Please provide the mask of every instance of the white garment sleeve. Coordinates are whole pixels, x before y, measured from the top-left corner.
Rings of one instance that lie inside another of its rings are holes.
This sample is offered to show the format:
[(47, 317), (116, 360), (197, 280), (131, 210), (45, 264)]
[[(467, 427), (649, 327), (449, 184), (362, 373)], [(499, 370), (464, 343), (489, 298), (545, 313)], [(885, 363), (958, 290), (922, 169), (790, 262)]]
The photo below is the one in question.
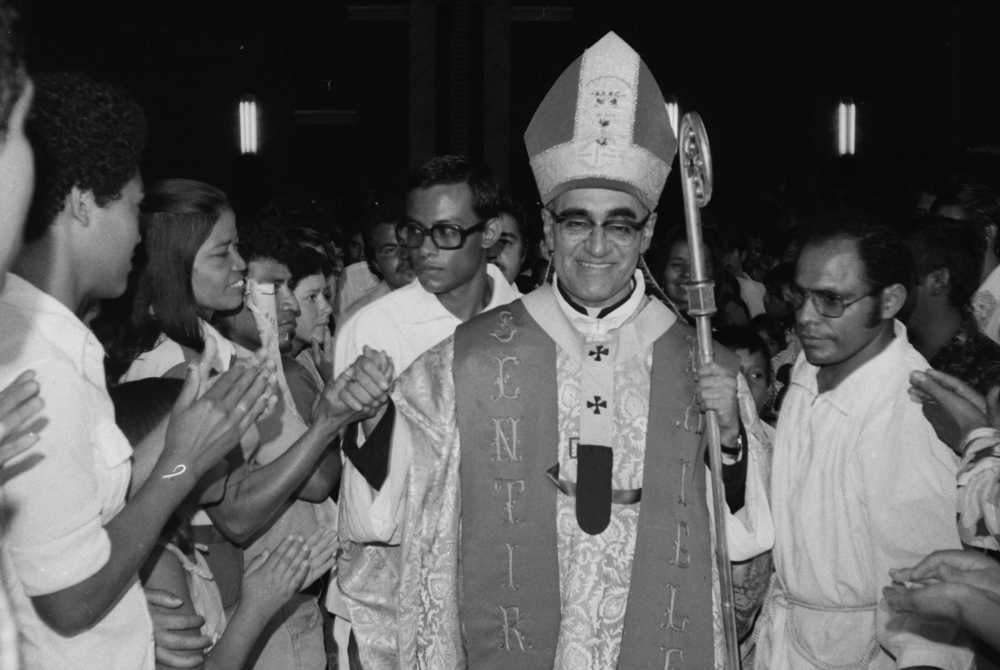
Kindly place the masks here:
[[(412, 454), (411, 441), (406, 423), (397, 416), (394, 424), (387, 476), (380, 490), (375, 491), (347, 458), (344, 468), (342, 490), (342, 501), (350, 501), (346, 504), (342, 503), (340, 536), (357, 543), (379, 542), (395, 545), (399, 544), (407, 473)], [(358, 426), (358, 442), (360, 447), (364, 439)]]
[[(345, 460), (342, 476), (339, 517), (340, 525), (339, 533), (342, 539), (358, 543), (381, 542), (395, 545), (399, 543), (400, 525), (405, 482), (411, 454), (409, 437), (397, 416), (394, 426), (387, 477), (379, 491), (374, 490), (348, 459)], [(338, 376), (362, 354), (364, 343), (359, 341), (360, 323), (356, 317), (346, 323), (335, 344), (334, 372)], [(346, 428), (357, 431), (357, 445), (362, 449), (365, 439), (361, 425)]]

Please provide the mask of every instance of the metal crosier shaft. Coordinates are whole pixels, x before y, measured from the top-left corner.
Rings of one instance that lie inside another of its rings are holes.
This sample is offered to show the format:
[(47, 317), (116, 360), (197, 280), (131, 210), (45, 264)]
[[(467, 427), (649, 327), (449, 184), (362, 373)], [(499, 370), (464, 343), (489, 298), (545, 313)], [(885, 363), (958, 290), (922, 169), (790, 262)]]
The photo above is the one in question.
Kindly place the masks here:
[[(714, 282), (706, 274), (706, 262), (703, 251), (700, 209), (708, 205), (712, 192), (712, 170), (710, 149), (706, 131), (699, 115), (693, 112), (684, 115), (679, 128), (679, 155), (692, 279), (688, 284), (688, 314), (695, 319), (697, 330), (699, 367), (714, 360), (710, 318), (716, 311), (714, 295)], [(740, 664), (735, 618), (732, 573), (729, 559), (726, 520), (727, 512), (722, 474), (721, 437), (716, 413), (710, 410), (707, 414), (707, 424), (712, 481), (716, 557), (721, 589), (721, 606), (726, 649), (726, 670), (739, 670)]]

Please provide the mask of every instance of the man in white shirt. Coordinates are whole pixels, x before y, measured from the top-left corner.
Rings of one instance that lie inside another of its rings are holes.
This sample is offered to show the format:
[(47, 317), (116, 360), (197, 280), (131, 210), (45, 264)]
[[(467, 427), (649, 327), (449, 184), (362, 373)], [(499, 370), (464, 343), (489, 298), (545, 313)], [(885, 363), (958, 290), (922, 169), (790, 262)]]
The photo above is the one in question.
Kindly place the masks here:
[[(336, 341), (334, 371), (337, 375), (367, 347), (384, 351), (392, 360), (396, 373), (402, 373), (420, 354), (450, 336), (457, 326), (479, 313), (507, 303), (520, 296), (497, 269), (487, 263), (486, 250), (499, 240), (499, 188), (487, 167), (473, 164), (463, 156), (444, 156), (433, 159), (412, 175), (406, 205), (406, 219), (398, 228), (399, 245), (407, 249), (418, 280), (370, 304), (348, 320)], [(396, 593), (399, 571), (399, 520), (403, 484), (409, 464), (408, 444), (394, 442), (391, 455), (351, 446), (346, 438), (344, 452), (348, 459), (343, 473), (340, 504), (340, 535), (344, 550), (339, 562), (338, 583), (348, 607), (362, 665), (367, 668), (389, 667), (396, 664)], [(369, 436), (379, 421), (366, 422), (364, 434)], [(344, 646), (344, 626), (340, 624), (338, 644)]]
[(337, 318), (338, 325), (342, 325), (364, 307), (395, 290), (412, 283), (415, 277), (408, 252), (400, 246), (396, 237), (396, 228), (403, 215), (403, 207), (401, 202), (390, 200), (379, 207), (374, 216), (372, 224), (367, 233), (373, 255), (371, 260), (383, 278), (377, 284), (351, 303)]
[(881, 590), (890, 582), (889, 569), (911, 566), (933, 550), (960, 547), (955, 520), (957, 460), (908, 397), (910, 372), (928, 368), (926, 360), (907, 342), (905, 326), (893, 319), (904, 303), (914, 272), (912, 259), (899, 237), (861, 213), (828, 216), (806, 238), (797, 259), (793, 299), (803, 352), (795, 364), (775, 437), (771, 499), (775, 530), (775, 576), (758, 628), (755, 667), (773, 670), (842, 667), (877, 669), (929, 667), (962, 670), (973, 666), (973, 655), (953, 625), (927, 623), (880, 608)]

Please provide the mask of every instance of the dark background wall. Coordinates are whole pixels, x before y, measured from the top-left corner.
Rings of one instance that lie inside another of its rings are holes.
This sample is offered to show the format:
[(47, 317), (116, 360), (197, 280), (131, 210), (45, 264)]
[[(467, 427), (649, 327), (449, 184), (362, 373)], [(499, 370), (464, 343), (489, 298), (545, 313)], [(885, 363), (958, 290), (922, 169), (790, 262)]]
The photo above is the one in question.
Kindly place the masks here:
[[(709, 131), (716, 168), (715, 210), (726, 218), (754, 218), (789, 191), (832, 190), (885, 206), (903, 201), (907, 189), (959, 168), (995, 177), (1000, 157), (965, 153), (967, 147), (1000, 144), (1000, 3), (801, 3), (769, 2), (707, 3), (587, 3), (564, 1), (573, 10), (570, 22), (516, 22), (510, 28), (510, 185), (527, 201), (536, 196), (520, 136), (538, 104), (563, 69), (608, 30), (614, 30), (642, 54), (665, 94), (677, 94), (683, 108), (699, 110)], [(132, 90), (150, 117), (151, 141), (143, 168), (147, 180), (177, 175), (204, 180), (228, 190), (239, 208), (250, 210), (275, 197), (309, 198), (330, 204), (344, 215), (365, 210), (374, 194), (400, 187), (408, 170), (408, 25), (404, 22), (350, 22), (347, 3), (292, 0), (265, 2), (36, 0), (22, 7), (32, 70), (79, 69)], [(858, 104), (858, 157), (835, 160), (835, 107), (841, 95), (852, 95)], [(250, 158), (239, 156), (237, 104), (242, 94), (255, 94), (261, 112), (260, 155)], [(347, 109), (359, 112), (356, 126), (301, 126), (293, 122), (294, 109)], [(470, 154), (482, 154), (482, 91), (492, 83), (488, 72), (470, 82)], [(679, 185), (673, 176), (660, 207), (667, 219), (681, 216)], [(439, 73), (448, 71), (449, 57), (446, 43), (438, 51)], [(438, 133), (436, 149), (448, 150), (446, 133)], [(442, 2), (437, 10), (445, 26), (450, 6)]]

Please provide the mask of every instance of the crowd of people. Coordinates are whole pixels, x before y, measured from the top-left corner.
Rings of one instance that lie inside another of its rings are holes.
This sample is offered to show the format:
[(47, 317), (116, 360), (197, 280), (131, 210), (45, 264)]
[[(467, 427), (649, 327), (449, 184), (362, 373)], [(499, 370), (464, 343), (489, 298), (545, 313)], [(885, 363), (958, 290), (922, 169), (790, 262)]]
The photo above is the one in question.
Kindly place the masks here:
[[(127, 91), (81, 74), (28, 74), (9, 9), (0, 7), (0, 666), (0, 670), (86, 668), (388, 669), (393, 668), (726, 668), (725, 616), (734, 616), (742, 668), (994, 668), (1000, 637), (1000, 192), (959, 176), (917, 201), (912, 217), (890, 222), (847, 207), (825, 211), (780, 236), (739, 230), (705, 212), (703, 257), (715, 288), (715, 362), (696, 365), (694, 318), (688, 313), (693, 251), (683, 221), (659, 221), (656, 209), (678, 147), (654, 76), (629, 45), (611, 32), (572, 63), (539, 107), (524, 136), (542, 207), (537, 216), (499, 186), (488, 167), (459, 155), (437, 156), (413, 172), (404, 193), (386, 195), (360, 230), (340, 229), (330, 217), (292, 211), (238, 212), (218, 187), (181, 177), (144, 182), (139, 168), (148, 134), (143, 110)], [(731, 561), (734, 608), (725, 607), (714, 555), (724, 541)], [(723, 462), (706, 457), (705, 412), (717, 417)], [(712, 495), (724, 496), (725, 538), (713, 533)], [(713, 467), (720, 467), (725, 491), (713, 491)]]

